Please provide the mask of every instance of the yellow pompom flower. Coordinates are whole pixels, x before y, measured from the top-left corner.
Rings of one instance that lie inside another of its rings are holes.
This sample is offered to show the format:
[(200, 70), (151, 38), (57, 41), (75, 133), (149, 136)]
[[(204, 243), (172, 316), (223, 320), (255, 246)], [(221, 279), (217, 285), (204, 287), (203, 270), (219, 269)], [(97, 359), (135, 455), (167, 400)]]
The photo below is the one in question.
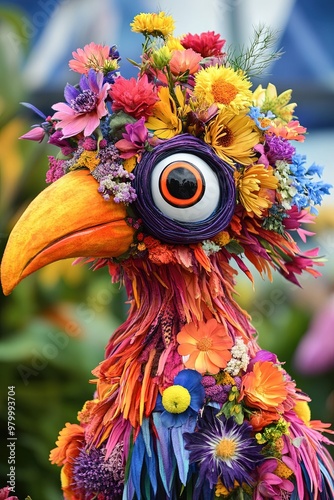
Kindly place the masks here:
[(275, 190), (277, 187), (278, 181), (274, 174), (272, 166), (266, 167), (260, 164), (255, 164), (246, 168), (242, 171), (235, 171), (234, 175), (240, 202), (249, 213), (261, 217), (263, 211), (271, 207), (272, 206), (272, 202), (269, 197), (267, 190)]
[(168, 16), (162, 11), (158, 13), (141, 13), (135, 16), (133, 21), (130, 25), (133, 32), (141, 33), (145, 35), (145, 36), (166, 37), (173, 34), (175, 28), (175, 24), (174, 20), (172, 16)]
[(311, 411), (309, 406), (307, 402), (305, 401), (298, 401), (293, 408), (297, 416), (308, 426), (309, 426), (311, 418)]
[(222, 110), (214, 119), (210, 121), (206, 129), (204, 137), (204, 141), (212, 147), (220, 158), (232, 165), (236, 162), (245, 165), (252, 163), (252, 159), (255, 154), (253, 148), (259, 141), (259, 130), (255, 127), (253, 122), (250, 117), (244, 114), (235, 115)]
[(237, 114), (241, 111), (249, 108), (252, 101), (251, 82), (244, 76), (242, 72), (237, 72), (232, 69), (221, 66), (211, 66), (201, 70), (196, 74), (195, 81), (194, 94), (199, 102), (205, 102), (210, 105), (215, 104), (221, 109), (225, 109), (230, 110)]

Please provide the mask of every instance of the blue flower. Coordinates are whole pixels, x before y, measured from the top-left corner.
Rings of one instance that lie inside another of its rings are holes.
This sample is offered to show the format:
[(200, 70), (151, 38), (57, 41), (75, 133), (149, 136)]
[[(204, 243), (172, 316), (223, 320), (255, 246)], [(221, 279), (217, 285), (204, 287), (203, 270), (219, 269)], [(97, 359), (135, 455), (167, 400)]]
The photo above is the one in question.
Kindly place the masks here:
[[(250, 117), (255, 123), (257, 127), (261, 130), (267, 130), (271, 125), (270, 120), (274, 119), (276, 117), (275, 116), (270, 110), (265, 114), (261, 112), (259, 107), (255, 106), (251, 106), (249, 111), (248, 114)], [(269, 121), (268, 125), (267, 126), (263, 126), (262, 121), (262, 120), (266, 119), (263, 123), (267, 123)]]
[(311, 214), (315, 214), (319, 213), (315, 207), (317, 205), (321, 205), (322, 201), (322, 197), (326, 194), (330, 194), (329, 191), (332, 186), (329, 184), (322, 181), (314, 181), (313, 178), (316, 174), (320, 178), (322, 173), (323, 167), (319, 166), (314, 163), (308, 168), (305, 166), (306, 160), (306, 156), (304, 155), (295, 154), (292, 159), (292, 163), (289, 167), (290, 171), (290, 177), (292, 180), (292, 185), (297, 191), (292, 200), (292, 204), (296, 205), (299, 210), (309, 207)]
[(201, 383), (202, 377), (200, 373), (195, 370), (186, 369), (179, 372), (174, 380), (174, 384), (163, 391), (162, 395), (158, 395), (155, 411), (161, 411), (161, 422), (167, 427), (180, 427), (192, 416), (196, 416), (199, 410), (203, 406), (205, 394), (204, 388)]

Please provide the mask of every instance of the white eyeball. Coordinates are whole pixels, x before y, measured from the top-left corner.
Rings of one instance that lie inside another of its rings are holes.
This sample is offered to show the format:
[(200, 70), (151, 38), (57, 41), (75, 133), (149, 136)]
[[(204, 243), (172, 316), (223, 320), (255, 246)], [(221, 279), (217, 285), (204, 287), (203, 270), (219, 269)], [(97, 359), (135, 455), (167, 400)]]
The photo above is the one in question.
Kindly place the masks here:
[(195, 222), (204, 221), (214, 213), (218, 206), (220, 201), (220, 187), (218, 177), (212, 169), (204, 160), (197, 156), (187, 153), (175, 153), (160, 160), (155, 166), (152, 171), (151, 180), (151, 189), (153, 201), (158, 209), (166, 216), (177, 221), (184, 222)]

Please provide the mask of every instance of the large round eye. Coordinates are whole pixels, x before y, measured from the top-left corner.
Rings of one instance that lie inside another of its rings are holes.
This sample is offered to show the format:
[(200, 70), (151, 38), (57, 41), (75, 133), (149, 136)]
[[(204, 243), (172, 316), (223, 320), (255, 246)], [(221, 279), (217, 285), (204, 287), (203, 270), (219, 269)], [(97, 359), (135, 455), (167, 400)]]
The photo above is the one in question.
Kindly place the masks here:
[(152, 171), (151, 180), (151, 190), (153, 199), (156, 207), (160, 209), (163, 214), (177, 221), (186, 222), (196, 222), (205, 220), (215, 211), (219, 203), (220, 197), (220, 188), (217, 175), (213, 171), (209, 165), (201, 158), (192, 154), (184, 153), (175, 153), (163, 159), (156, 164)]
[(189, 134), (182, 134), (160, 144), (151, 151), (144, 153), (134, 172), (135, 176), (133, 184), (137, 194), (137, 199), (134, 204), (144, 225), (146, 232), (167, 243), (178, 244), (196, 243), (212, 237), (227, 227), (234, 213), (236, 193), (232, 167), (219, 158), (209, 146), (202, 141)]

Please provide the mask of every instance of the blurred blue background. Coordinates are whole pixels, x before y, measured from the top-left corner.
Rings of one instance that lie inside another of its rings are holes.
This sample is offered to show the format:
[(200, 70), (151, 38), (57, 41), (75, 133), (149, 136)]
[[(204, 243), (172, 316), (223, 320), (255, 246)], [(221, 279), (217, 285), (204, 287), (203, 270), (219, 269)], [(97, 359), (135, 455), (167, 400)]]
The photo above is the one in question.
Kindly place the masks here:
[[(32, 198), (45, 187), (46, 157), (51, 147), (17, 140), (38, 119), (20, 105), (21, 100), (31, 102), (49, 115), (52, 104), (62, 100), (65, 82), (77, 82), (77, 75), (67, 70), (72, 51), (88, 43), (117, 44), (122, 58), (121, 69), (123, 75), (130, 76), (136, 73), (126, 58), (139, 59), (142, 37), (130, 31), (129, 24), (137, 13), (163, 9), (176, 19), (176, 35), (214, 30), (227, 40), (226, 45), (248, 45), (254, 27), (264, 23), (278, 31), (277, 48), (283, 48), (284, 54), (254, 85), (271, 81), (277, 86), (278, 93), (293, 87), (293, 101), (298, 103), (296, 114), (309, 133), (304, 144), (298, 144), (298, 152), (307, 155), (310, 164), (314, 162), (326, 166), (324, 179), (334, 185), (334, 2), (327, 0), (284, 0), (269, 3), (263, 0), (137, 0), (133, 2), (129, 0), (59, 0), (17, 1), (0, 2), (0, 91), (1, 253), (12, 226)], [(106, 270), (94, 272), (66, 261), (51, 266), (26, 279), (9, 298), (1, 296), (1, 326), (0, 349), (1, 375), (1, 436), (6, 436), (7, 418), (7, 386), (16, 386), (17, 447), (16, 452), (16, 493), (21, 500), (29, 493), (33, 500), (59, 500), (59, 469), (48, 464), (48, 454), (66, 421), (75, 422), (77, 412), (92, 393), (93, 387), (88, 383), (92, 370), (102, 358), (107, 339), (126, 314), (124, 291), (111, 284)], [(240, 275), (238, 285), (240, 303), (253, 317), (253, 322), (260, 334), (260, 345), (276, 352), (300, 387), (312, 396), (312, 417), (334, 422), (334, 356), (330, 358), (331, 348), (334, 344), (334, 320), (330, 313), (334, 290), (334, 230), (333, 199), (330, 195), (321, 208), (315, 230), (318, 234), (309, 245), (321, 247), (320, 253), (328, 258), (321, 278), (303, 277), (300, 289), (284, 282), (279, 276), (274, 276), (274, 284), (257, 278), (255, 289)], [(6, 484), (8, 469), (6, 447), (1, 445), (0, 486)], [(319, 335), (312, 334), (312, 324), (319, 316), (322, 320)], [(310, 351), (316, 353), (316, 363), (306, 359)]]

